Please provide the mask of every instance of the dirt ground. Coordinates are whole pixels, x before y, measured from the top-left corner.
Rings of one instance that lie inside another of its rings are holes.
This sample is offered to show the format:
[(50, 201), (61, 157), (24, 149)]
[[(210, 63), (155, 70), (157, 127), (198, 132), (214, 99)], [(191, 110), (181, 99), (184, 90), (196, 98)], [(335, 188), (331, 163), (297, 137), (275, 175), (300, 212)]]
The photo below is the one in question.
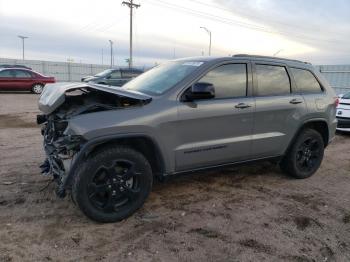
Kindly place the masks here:
[(219, 171), (171, 178), (164, 183), (157, 182), (145, 206), (129, 219), (113, 224), (98, 224), (87, 219), (68, 198), (61, 200), (54, 195), (54, 184), (47, 186), (51, 178), (40, 175), (38, 166), (44, 157), (41, 145), (42, 140), (39, 129), (34, 122), (37, 111), (37, 96), (30, 94), (2, 94), (0, 96), (0, 261), (299, 261), (350, 261), (350, 135), (337, 135), (336, 139), (326, 150), (324, 160), (320, 169), (313, 177), (305, 180), (295, 180), (286, 176), (272, 163), (262, 163), (249, 166), (242, 166)]

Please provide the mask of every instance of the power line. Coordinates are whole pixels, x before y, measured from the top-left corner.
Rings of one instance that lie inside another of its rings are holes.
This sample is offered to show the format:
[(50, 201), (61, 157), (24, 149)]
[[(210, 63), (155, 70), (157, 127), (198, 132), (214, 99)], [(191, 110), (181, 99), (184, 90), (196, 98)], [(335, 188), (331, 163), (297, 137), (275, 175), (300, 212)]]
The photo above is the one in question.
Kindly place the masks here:
[[(221, 17), (204, 12), (195, 10), (177, 5), (168, 3), (160, 0), (145, 0), (153, 4), (162, 6), (174, 10), (183, 11), (185, 12), (201, 18), (205, 18), (211, 20), (227, 24), (232, 25), (243, 27), (253, 30), (259, 31), (272, 34), (278, 34), (282, 35), (291, 36), (291, 32), (284, 31), (278, 30), (274, 30), (268, 29), (264, 27), (248, 23), (243, 22), (228, 18)], [(302, 40), (307, 40), (315, 42), (326, 42), (339, 44), (341, 42), (340, 40), (322, 39), (311, 37), (307, 35), (298, 35), (294, 33), (293, 37), (298, 38)], [(343, 42), (344, 44), (349, 42)]]

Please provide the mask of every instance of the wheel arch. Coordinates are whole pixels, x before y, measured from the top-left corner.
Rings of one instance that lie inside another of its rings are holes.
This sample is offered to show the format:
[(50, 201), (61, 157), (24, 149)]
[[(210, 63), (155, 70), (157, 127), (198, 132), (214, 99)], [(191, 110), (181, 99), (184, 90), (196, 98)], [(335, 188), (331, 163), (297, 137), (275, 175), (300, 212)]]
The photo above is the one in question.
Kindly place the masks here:
[(326, 148), (329, 142), (329, 128), (326, 120), (321, 118), (319, 119), (314, 119), (306, 120), (298, 129), (294, 136), (291, 140), (285, 152), (285, 155), (289, 150), (299, 135), (304, 129), (309, 128), (317, 131), (322, 136), (324, 144), (324, 145)]
[(134, 149), (142, 153), (146, 158), (149, 162), (151, 166), (153, 174), (157, 176), (163, 176), (166, 171), (164, 157), (160, 148), (155, 140), (149, 136), (144, 134), (134, 134), (132, 135), (119, 135), (102, 137), (91, 140), (85, 143), (74, 159), (70, 169), (64, 182), (62, 185), (63, 187), (62, 189), (66, 188), (71, 182), (76, 173), (76, 169), (82, 161), (86, 160), (90, 155), (97, 152), (107, 146), (116, 146), (120, 145), (129, 146)]

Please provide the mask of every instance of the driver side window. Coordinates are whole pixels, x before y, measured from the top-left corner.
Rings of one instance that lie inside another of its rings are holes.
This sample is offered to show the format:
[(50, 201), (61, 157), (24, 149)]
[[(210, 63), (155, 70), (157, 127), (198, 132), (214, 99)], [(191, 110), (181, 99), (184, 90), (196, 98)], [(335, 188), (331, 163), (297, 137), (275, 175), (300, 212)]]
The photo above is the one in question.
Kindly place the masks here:
[(243, 97), (247, 95), (247, 64), (227, 64), (218, 67), (208, 72), (205, 76), (201, 78), (198, 82), (204, 82), (213, 84), (215, 89), (215, 98), (226, 98)]

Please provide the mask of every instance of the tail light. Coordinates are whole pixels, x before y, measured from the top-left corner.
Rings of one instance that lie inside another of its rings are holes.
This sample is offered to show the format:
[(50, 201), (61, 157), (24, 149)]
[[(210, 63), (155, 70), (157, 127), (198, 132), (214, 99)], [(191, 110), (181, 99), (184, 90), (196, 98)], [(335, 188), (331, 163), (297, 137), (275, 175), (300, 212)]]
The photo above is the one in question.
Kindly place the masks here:
[(339, 98), (337, 97), (335, 97), (335, 102), (334, 100), (335, 107), (338, 107), (339, 103)]

